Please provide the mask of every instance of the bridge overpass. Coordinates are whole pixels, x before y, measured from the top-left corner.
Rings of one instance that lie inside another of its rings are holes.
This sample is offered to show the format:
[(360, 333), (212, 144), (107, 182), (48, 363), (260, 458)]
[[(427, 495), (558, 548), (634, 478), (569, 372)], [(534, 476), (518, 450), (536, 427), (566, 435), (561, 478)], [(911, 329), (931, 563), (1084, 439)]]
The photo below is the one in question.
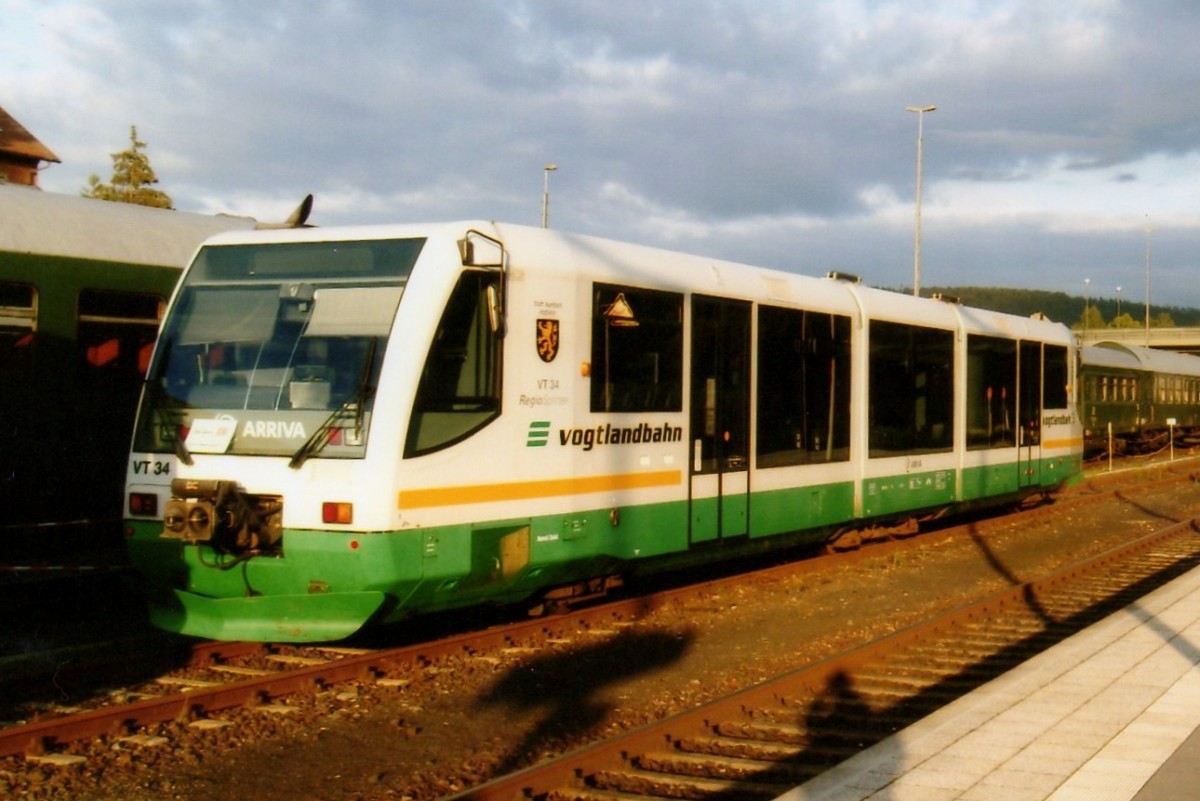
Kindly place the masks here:
[(1075, 331), (1082, 344), (1088, 345), (1101, 341), (1113, 341), (1128, 345), (1136, 345), (1200, 355), (1200, 327), (1153, 327), (1149, 329), (1141, 328), (1094, 328)]

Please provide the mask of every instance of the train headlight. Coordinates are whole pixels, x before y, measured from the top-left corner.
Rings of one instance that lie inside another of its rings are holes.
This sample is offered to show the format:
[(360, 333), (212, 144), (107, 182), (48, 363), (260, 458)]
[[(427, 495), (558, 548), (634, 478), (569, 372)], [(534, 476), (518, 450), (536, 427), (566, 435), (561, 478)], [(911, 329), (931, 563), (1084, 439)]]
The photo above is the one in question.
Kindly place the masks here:
[(187, 515), (187, 526), (189, 538), (196, 540), (207, 540), (211, 538), (212, 532), (212, 513), (205, 503), (195, 503)]
[(186, 503), (180, 500), (174, 499), (167, 503), (164, 515), (164, 535), (182, 537), (185, 531), (188, 511)]
[(163, 536), (184, 539), (194, 542), (207, 542), (213, 538), (215, 514), (211, 504), (205, 501), (174, 498), (166, 504), (163, 520), (164, 527)]

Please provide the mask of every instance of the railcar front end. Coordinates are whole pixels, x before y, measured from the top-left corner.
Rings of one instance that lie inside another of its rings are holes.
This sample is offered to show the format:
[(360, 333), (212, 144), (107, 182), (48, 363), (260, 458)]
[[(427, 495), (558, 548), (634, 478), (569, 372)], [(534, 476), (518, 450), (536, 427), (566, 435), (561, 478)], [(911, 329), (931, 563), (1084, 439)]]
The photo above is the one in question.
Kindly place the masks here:
[[(418, 531), (397, 537), (395, 491), (401, 446), (399, 427), (414, 399), (403, 388), (415, 385), (432, 332), (448, 295), (456, 294), (456, 330), (440, 332), (456, 341), (439, 343), (446, 359), (460, 358), (471, 345), (463, 340), (488, 325), (487, 299), (498, 297), (500, 265), (465, 269), (457, 252), (421, 232), (341, 242), (309, 229), (281, 238), (276, 231), (215, 240), (201, 250), (173, 298), (142, 398), (128, 472), (127, 532), (132, 559), (153, 586), (153, 622), (166, 629), (210, 638), (320, 640), (343, 638), (405, 596), (419, 580), (426, 543)], [(488, 421), (492, 398), (472, 396), (473, 409), (454, 416), (465, 428)]]

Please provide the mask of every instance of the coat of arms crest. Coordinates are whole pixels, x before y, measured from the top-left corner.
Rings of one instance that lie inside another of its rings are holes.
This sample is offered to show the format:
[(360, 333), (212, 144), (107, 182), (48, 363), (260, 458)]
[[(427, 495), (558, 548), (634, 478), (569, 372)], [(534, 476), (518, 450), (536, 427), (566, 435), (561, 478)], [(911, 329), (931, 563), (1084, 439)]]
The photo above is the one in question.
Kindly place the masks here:
[(553, 361), (557, 355), (559, 348), (559, 338), (560, 322), (556, 319), (538, 319), (536, 323), (536, 344), (537, 352), (542, 361), (548, 363)]

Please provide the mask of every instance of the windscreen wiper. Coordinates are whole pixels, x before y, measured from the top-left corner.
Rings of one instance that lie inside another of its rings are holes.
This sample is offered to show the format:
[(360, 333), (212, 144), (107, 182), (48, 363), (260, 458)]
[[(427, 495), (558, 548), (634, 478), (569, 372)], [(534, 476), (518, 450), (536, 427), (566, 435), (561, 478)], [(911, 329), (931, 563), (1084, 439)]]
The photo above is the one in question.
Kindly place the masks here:
[(177, 419), (183, 408), (182, 402), (171, 394), (157, 381), (147, 381), (151, 396), (152, 409), (163, 431), (170, 431), (170, 437), (175, 455), (184, 464), (189, 466), (193, 464), (193, 459), (180, 432), (180, 427)]
[(331, 431), (339, 420), (352, 411), (354, 415), (354, 429), (356, 440), (361, 434), (366, 404), (369, 398), (374, 394), (375, 388), (371, 384), (370, 379), (373, 369), (378, 340), (372, 339), (367, 354), (356, 392), (340, 404), (294, 454), (289, 461), (288, 466), (293, 469), (297, 469), (318, 452), (328, 443)]

